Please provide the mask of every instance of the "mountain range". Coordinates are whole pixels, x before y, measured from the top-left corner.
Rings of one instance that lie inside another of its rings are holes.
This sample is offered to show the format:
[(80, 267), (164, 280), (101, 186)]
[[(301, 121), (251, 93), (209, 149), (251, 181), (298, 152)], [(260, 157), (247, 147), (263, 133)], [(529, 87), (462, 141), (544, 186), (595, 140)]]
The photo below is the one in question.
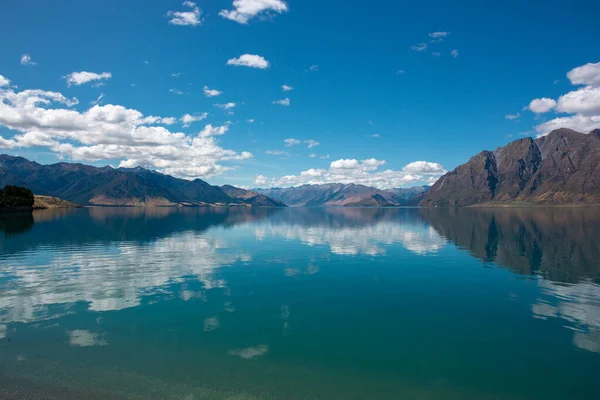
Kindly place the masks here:
[(42, 165), (24, 158), (5, 155), (0, 155), (0, 186), (13, 185), (28, 187), (37, 195), (52, 196), (82, 205), (119, 206), (177, 206), (232, 205), (284, 207), (282, 203), (272, 200), (261, 194), (229, 186), (220, 187), (211, 185), (200, 179), (190, 181), (173, 177), (139, 167), (135, 168), (113, 168), (109, 166), (100, 168), (84, 164), (60, 163), (49, 165)]
[(428, 186), (420, 186), (412, 188), (401, 188), (389, 190), (382, 190), (358, 184), (348, 184), (332, 183), (328, 184), (303, 185), (297, 187), (283, 188), (253, 189), (254, 192), (260, 193), (270, 198), (281, 202), (291, 207), (386, 207), (418, 205), (429, 188)]
[(426, 194), (420, 204), (422, 206), (457, 206), (511, 204), (560, 205), (571, 204), (600, 204), (600, 128), (586, 134), (563, 128), (555, 130), (545, 136), (534, 139), (529, 137), (514, 141), (493, 151), (484, 151), (471, 158), (468, 162), (441, 177)]
[(51, 196), (82, 205), (125, 206), (175, 206), (235, 205), (269, 207), (387, 207), (404, 206), (445, 207), (484, 205), (575, 205), (600, 204), (600, 128), (586, 134), (567, 129), (557, 129), (545, 136), (534, 139), (529, 137), (514, 141), (493, 151), (484, 151), (471, 158), (468, 162), (445, 174), (432, 186), (422, 186), (384, 190), (363, 185), (334, 183), (283, 188), (260, 188), (248, 190), (228, 185), (213, 186), (202, 180), (184, 180), (139, 167), (129, 168), (96, 167), (82, 164), (62, 163), (42, 165), (20, 157), (0, 155), (0, 187), (7, 185), (25, 186), (38, 195)]

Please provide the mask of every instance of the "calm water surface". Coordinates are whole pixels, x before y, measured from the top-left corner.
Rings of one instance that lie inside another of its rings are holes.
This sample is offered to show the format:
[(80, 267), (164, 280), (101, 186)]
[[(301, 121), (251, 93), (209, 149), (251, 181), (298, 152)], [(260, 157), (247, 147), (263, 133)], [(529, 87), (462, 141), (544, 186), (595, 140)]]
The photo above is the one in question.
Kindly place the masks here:
[(544, 399), (598, 399), (600, 395), (600, 209), (431, 210), (427, 209), (173, 209), (95, 208), (36, 212), (32, 216), (0, 215), (0, 399), (273, 399)]

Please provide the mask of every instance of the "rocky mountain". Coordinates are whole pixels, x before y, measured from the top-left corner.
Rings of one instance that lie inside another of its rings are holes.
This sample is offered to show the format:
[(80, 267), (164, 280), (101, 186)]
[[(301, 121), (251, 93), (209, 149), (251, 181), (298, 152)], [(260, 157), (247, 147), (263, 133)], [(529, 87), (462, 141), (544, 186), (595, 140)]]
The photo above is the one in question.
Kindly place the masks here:
[(478, 204), (520, 204), (527, 203), (545, 205), (576, 204), (600, 204), (600, 130), (595, 130), (586, 135), (569, 129), (559, 129), (537, 139), (527, 138), (514, 141), (493, 151), (484, 151), (473, 157), (466, 163), (441, 177), (426, 194), (419, 205), (426, 206), (468, 206)]
[(7, 185), (25, 186), (38, 195), (57, 197), (64, 200), (82, 205), (123, 206), (200, 206), (212, 204), (259, 205), (281, 206), (275, 202), (270, 203), (265, 199), (261, 199), (262, 203), (250, 195), (247, 201), (241, 196), (231, 197), (220, 187), (211, 185), (199, 179), (191, 181), (180, 179), (142, 168), (121, 168), (115, 169), (108, 166), (101, 168), (83, 164), (61, 163), (49, 165), (42, 165), (24, 158), (5, 155), (0, 155), (0, 187)]
[(414, 188), (386, 190), (382, 190), (362, 185), (331, 183), (333, 184), (309, 185), (304, 185), (296, 187), (284, 188), (254, 189), (253, 190), (292, 207), (378, 207), (412, 205), (417, 205), (423, 193), (429, 188), (425, 186)]

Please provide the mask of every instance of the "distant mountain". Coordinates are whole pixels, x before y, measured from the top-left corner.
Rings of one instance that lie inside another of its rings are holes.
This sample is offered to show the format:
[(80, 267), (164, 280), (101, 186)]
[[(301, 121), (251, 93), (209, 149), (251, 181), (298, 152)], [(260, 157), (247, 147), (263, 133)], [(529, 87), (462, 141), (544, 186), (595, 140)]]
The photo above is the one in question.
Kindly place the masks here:
[(220, 187), (227, 195), (233, 199), (238, 200), (250, 205), (255, 206), (281, 207), (285, 207), (286, 205), (279, 201), (274, 200), (262, 194), (252, 191), (239, 188), (229, 185), (225, 185)]
[(222, 188), (211, 185), (199, 179), (191, 181), (180, 179), (142, 168), (122, 168), (114, 169), (108, 166), (101, 168), (82, 164), (60, 163), (49, 165), (42, 165), (24, 158), (5, 155), (0, 155), (0, 187), (7, 185), (15, 185), (27, 187), (38, 195), (51, 196), (82, 205), (123, 206), (199, 206), (213, 204), (253, 205), (253, 201), (258, 205), (280, 206), (275, 202), (270, 203), (265, 199), (261, 199), (262, 203), (251, 196), (247, 200), (240, 196), (231, 197)]
[(429, 188), (425, 186), (414, 188), (404, 189), (382, 190), (362, 185), (331, 183), (333, 184), (309, 185), (304, 185), (296, 187), (284, 188), (254, 189), (252, 190), (265, 195), (270, 198), (292, 207), (319, 207), (323, 206), (336, 207), (375, 207), (417, 205), (423, 193)]
[(469, 161), (443, 176), (431, 187), (420, 204), (424, 206), (466, 206), (485, 203), (502, 204), (527, 203), (549, 205), (574, 204), (600, 204), (600, 130), (595, 130), (586, 135), (569, 129), (559, 129), (537, 139), (527, 138), (514, 141), (493, 151), (484, 151), (473, 157)]

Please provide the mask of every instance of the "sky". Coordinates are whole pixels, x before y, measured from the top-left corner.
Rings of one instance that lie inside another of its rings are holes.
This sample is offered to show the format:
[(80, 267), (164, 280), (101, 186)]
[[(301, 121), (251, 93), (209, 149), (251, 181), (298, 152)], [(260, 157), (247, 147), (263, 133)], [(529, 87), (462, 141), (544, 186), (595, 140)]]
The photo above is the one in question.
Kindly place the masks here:
[(600, 1), (455, 1), (431, 0), (426, 2), (337, 0), (202, 0), (192, 1), (150, 0), (57, 1), (35, 0), (3, 0), (0, 5), (2, 48), (0, 55), (0, 151), (46, 164), (62, 161), (128, 167), (141, 166), (186, 179), (202, 178), (212, 184), (246, 187), (293, 186), (308, 183), (351, 182), (386, 188), (429, 184), (483, 150), (492, 150), (515, 139), (540, 136), (560, 126), (587, 132), (600, 126)]

